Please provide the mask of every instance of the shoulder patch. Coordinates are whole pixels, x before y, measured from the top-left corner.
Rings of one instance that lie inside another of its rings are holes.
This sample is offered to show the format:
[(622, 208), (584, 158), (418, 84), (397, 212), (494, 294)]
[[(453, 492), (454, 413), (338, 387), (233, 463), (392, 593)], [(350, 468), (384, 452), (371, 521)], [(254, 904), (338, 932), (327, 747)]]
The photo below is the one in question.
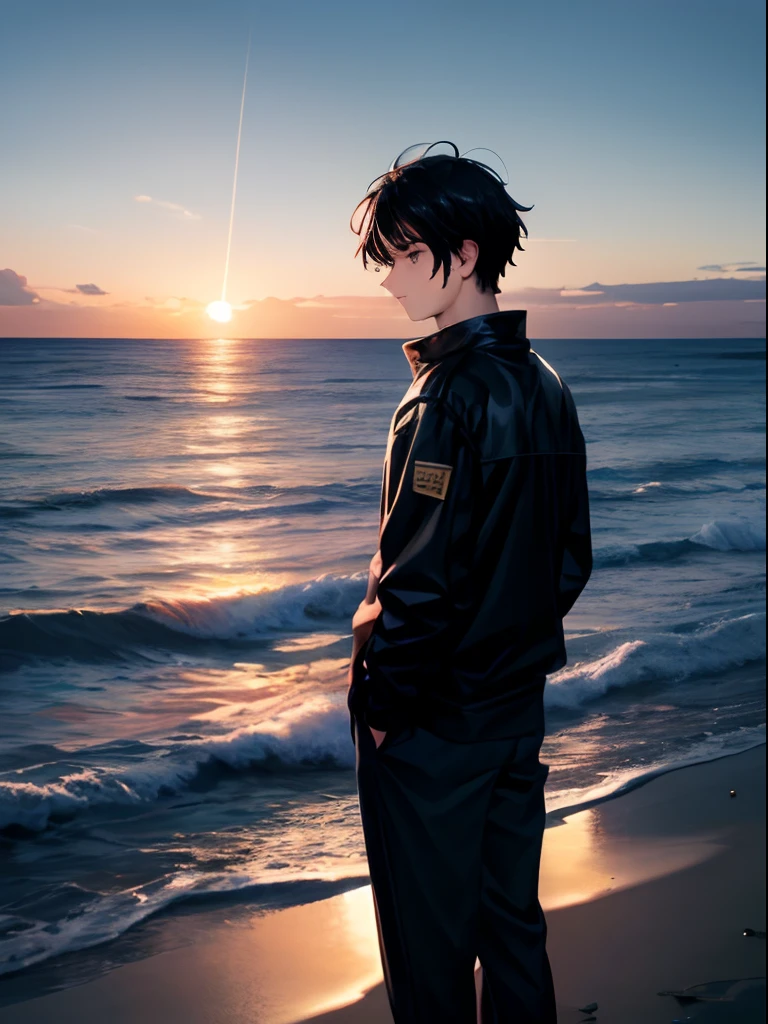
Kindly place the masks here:
[(453, 467), (449, 465), (426, 462), (416, 460), (414, 466), (413, 491), (442, 499), (445, 498), (450, 477)]

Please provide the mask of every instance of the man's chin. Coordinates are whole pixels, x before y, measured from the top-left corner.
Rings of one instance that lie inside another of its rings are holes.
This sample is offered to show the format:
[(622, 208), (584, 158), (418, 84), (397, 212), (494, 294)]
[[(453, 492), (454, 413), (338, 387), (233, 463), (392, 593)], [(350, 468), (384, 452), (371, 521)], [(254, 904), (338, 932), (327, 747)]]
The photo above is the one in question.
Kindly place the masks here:
[(413, 322), (422, 322), (429, 319), (436, 314), (431, 313), (425, 314), (417, 314), (410, 311), (407, 308), (403, 307), (409, 318)]

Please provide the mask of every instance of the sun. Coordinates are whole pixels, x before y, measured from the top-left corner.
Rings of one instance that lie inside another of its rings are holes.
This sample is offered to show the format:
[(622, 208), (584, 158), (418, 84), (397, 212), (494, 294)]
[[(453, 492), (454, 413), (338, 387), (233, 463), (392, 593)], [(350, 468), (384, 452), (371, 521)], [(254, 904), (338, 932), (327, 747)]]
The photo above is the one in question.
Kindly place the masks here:
[(229, 322), (232, 318), (232, 308), (230, 304), (223, 300), (212, 301), (207, 307), (206, 311), (209, 317), (213, 320), (222, 323)]

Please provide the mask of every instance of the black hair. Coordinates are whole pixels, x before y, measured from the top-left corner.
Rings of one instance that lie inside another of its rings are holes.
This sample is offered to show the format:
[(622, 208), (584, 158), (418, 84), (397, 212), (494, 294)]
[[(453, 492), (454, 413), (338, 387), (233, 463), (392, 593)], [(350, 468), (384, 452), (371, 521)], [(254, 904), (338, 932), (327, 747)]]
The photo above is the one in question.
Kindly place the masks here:
[[(434, 255), (433, 278), (442, 263), (444, 273), (443, 288), (447, 284), (452, 254), (459, 255), (464, 240), (475, 240), (479, 249), (475, 272), (480, 290), (499, 294), (498, 277), (504, 276), (507, 263), (513, 266), (514, 248), (525, 251), (520, 244), (520, 231), (529, 234), (517, 211), (533, 209), (517, 204), (506, 191), (502, 181), (477, 161), (446, 155), (429, 155), (391, 170), (377, 179), (351, 216), (350, 228), (362, 238), (354, 256), (362, 250), (363, 266), (367, 269), (369, 259), (376, 264), (391, 267), (394, 262), (389, 250), (406, 251), (412, 243), (422, 241)], [(363, 216), (357, 229), (353, 225), (356, 212), (365, 204)]]

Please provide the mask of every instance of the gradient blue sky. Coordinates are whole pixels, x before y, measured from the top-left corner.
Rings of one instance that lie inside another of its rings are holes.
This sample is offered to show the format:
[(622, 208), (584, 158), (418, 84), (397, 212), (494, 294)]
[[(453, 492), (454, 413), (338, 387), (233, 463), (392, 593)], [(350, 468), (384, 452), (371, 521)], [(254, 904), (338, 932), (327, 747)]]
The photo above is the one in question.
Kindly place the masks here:
[[(461, 148), (491, 147), (506, 161), (513, 198), (535, 208), (523, 216), (531, 236), (502, 281), (501, 306), (528, 309), (530, 337), (764, 336), (765, 275), (764, 5), (753, 0), (730, 2), (495, 2), (241, 3), (4, 3), (1, 42), (0, 335), (217, 336), (202, 310), (221, 290), (242, 76), (249, 28), (252, 41), (228, 298), (239, 307), (230, 329), (233, 336), (415, 336), (433, 329), (433, 322), (414, 325), (353, 257), (357, 241), (347, 222), (368, 183), (409, 143), (450, 138)], [(581, 297), (561, 294), (602, 284)]]

